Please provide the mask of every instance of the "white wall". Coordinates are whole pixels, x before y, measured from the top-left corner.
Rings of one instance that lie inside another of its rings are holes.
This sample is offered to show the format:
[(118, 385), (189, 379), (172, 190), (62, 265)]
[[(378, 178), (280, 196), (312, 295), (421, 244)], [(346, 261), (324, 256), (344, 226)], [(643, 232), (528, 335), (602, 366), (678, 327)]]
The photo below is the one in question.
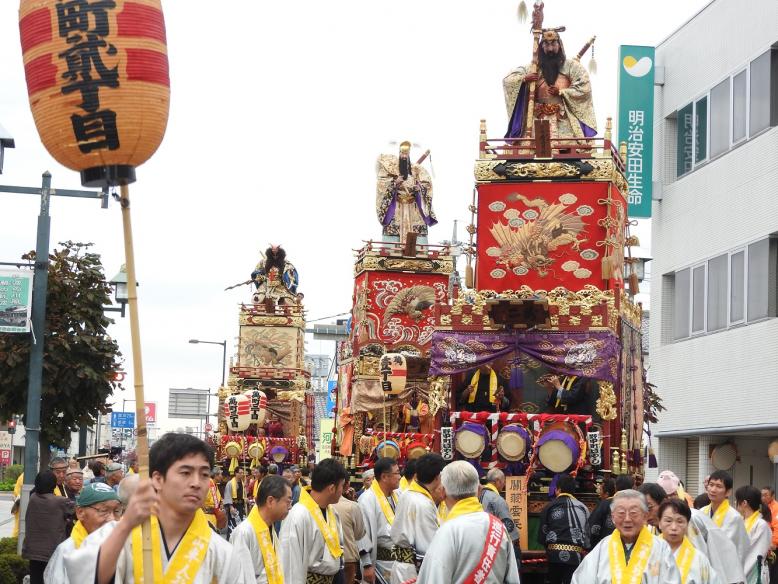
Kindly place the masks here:
[[(679, 179), (675, 178), (675, 137), (666, 118), (738, 70), (778, 41), (778, 3), (773, 0), (752, 0), (745, 12), (742, 1), (718, 0), (707, 6), (700, 14), (657, 47), (656, 65), (665, 67), (665, 85), (656, 89), (655, 150), (656, 180), (663, 182), (663, 201), (654, 202), (652, 226), (653, 280), (650, 331), (651, 376), (667, 406), (654, 433), (689, 430), (691, 436), (696, 428), (778, 423), (778, 415), (772, 407), (778, 384), (778, 318), (667, 344), (670, 322), (665, 313), (672, 299), (663, 297), (667, 292), (662, 276), (778, 231), (778, 128), (772, 128)], [(755, 466), (755, 482), (770, 482), (771, 465), (766, 457), (767, 438), (743, 444), (744, 462), (736, 466), (736, 486), (747, 481), (746, 467)], [(658, 449), (660, 470), (669, 464), (686, 465), (686, 440), (665, 438)], [(700, 440), (700, 476), (702, 480), (708, 443), (719, 438)], [(681, 477), (686, 468), (674, 468)]]

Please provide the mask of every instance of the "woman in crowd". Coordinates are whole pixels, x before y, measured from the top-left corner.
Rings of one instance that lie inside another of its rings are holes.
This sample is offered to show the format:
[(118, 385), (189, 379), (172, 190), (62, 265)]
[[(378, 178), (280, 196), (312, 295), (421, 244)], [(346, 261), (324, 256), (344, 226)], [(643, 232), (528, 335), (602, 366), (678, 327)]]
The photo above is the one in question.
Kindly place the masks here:
[(54, 491), (58, 481), (52, 471), (39, 472), (35, 479), (35, 485), (30, 497), (26, 513), (26, 529), (22, 552), (22, 557), (30, 561), (30, 584), (44, 584), (43, 575), (48, 562), (58, 545), (67, 538), (66, 529), (66, 519), (72, 512), (72, 503), (69, 498), (55, 496)]
[(699, 550), (695, 548), (686, 536), (691, 515), (691, 511), (686, 503), (676, 498), (670, 498), (662, 502), (658, 509), (659, 528), (661, 529), (661, 536), (668, 544), (673, 552), (678, 569), (681, 575), (681, 584), (721, 584), (720, 579), (711, 567), (707, 557)]

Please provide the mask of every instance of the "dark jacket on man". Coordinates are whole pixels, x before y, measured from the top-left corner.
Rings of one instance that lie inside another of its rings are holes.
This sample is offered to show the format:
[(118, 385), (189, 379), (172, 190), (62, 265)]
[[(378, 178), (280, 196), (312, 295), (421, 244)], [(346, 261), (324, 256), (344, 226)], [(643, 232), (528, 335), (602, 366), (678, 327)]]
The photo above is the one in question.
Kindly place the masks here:
[(593, 549), (600, 541), (610, 535), (615, 530), (615, 525), (612, 520), (611, 513), (611, 507), (612, 497), (601, 501), (591, 514), (586, 524), (587, 548), (589, 550)]
[(585, 527), (589, 512), (585, 505), (569, 494), (561, 494), (544, 508), (541, 514), (538, 542), (546, 547), (548, 562), (552, 563), (570, 565), (578, 565), (582, 561), (585, 549)]

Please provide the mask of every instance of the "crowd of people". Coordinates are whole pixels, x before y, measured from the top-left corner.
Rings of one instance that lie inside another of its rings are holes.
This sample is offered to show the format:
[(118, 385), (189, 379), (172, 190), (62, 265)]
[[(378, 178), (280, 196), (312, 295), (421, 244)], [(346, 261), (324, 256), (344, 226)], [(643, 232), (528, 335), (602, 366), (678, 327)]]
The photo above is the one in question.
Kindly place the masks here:
[[(228, 478), (214, 462), (212, 448), (187, 434), (166, 434), (150, 450), (150, 479), (141, 481), (132, 468), (125, 478), (121, 465), (110, 464), (84, 482), (83, 473), (63, 459), (53, 459), (49, 469), (38, 474), (27, 510), (23, 554), (30, 562), (30, 583), (98, 582), (119, 584), (144, 581), (144, 570), (153, 570), (153, 582), (308, 584), (390, 584), (519, 583), (519, 531), (502, 496), (506, 478), (500, 469), (490, 469), (483, 484), (474, 466), (464, 461), (446, 463), (439, 454), (428, 453), (402, 467), (393, 458), (379, 458), (363, 476), (363, 487), (357, 492), (350, 486), (348, 471), (335, 459), (324, 460), (311, 469), (270, 465), (251, 468), (248, 478), (240, 467)], [(576, 497), (578, 480), (564, 473), (555, 479), (553, 497), (541, 512), (538, 542), (546, 548), (547, 582), (585, 584), (609, 582), (659, 584), (768, 584), (778, 537), (778, 506), (772, 488), (740, 487), (734, 491), (735, 506), (728, 503), (733, 487), (731, 475), (718, 470), (706, 478), (706, 494), (693, 502), (674, 473), (665, 470), (656, 481), (635, 487), (631, 476), (619, 476), (600, 484), (601, 501), (592, 512)]]
[(589, 584), (617, 582), (704, 584), (768, 584), (771, 576), (776, 579), (775, 549), (778, 544), (778, 508), (772, 486), (760, 490), (747, 484), (734, 490), (735, 507), (728, 502), (733, 490), (733, 479), (727, 472), (719, 470), (706, 477), (704, 494), (694, 500), (686, 493), (678, 477), (671, 471), (662, 471), (656, 483), (642, 483), (636, 490), (632, 476), (623, 475), (605, 481), (600, 487), (601, 503), (591, 512), (575, 498), (576, 480), (564, 475), (557, 480), (557, 497), (547, 505), (541, 516), (539, 542), (545, 546), (549, 565), (547, 581), (551, 584)]

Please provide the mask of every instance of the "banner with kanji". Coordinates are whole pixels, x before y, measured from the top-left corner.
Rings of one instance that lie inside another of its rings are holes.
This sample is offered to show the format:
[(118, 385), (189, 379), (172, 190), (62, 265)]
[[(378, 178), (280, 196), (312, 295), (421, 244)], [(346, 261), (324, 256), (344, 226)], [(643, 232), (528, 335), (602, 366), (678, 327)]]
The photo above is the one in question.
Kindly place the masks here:
[(626, 141), (627, 147), (626, 174), (628, 186), (629, 217), (651, 217), (652, 195), (653, 132), (655, 48), (647, 46), (621, 45), (619, 55), (619, 76), (618, 109), (619, 113), (618, 134), (619, 144)]

